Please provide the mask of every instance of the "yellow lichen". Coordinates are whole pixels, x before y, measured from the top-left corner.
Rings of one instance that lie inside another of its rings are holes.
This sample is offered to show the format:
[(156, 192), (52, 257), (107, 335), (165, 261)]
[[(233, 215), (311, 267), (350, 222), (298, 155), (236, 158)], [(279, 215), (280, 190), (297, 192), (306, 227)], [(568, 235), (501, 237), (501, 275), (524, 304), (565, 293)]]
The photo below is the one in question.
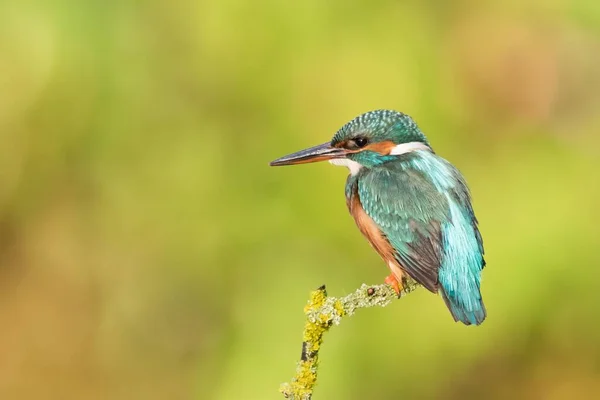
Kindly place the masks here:
[(296, 373), (296, 375), (291, 383), (282, 385), (280, 390), (285, 396), (287, 398), (299, 400), (309, 399), (311, 395), (317, 379), (316, 369), (317, 360), (315, 359), (308, 361), (301, 361), (298, 366)]
[(304, 312), (307, 313), (312, 309), (317, 309), (323, 306), (327, 297), (326, 292), (324, 288), (320, 288), (311, 292), (310, 297), (309, 303), (304, 307)]
[[(318, 362), (318, 353), (322, 343), (324, 334), (331, 326), (339, 324), (343, 317), (353, 315), (356, 309), (378, 306), (386, 306), (395, 296), (394, 289), (387, 285), (380, 285), (368, 286), (364, 284), (353, 293), (341, 298), (328, 298), (324, 286), (312, 292), (308, 303), (303, 309), (307, 317), (303, 334), (303, 345), (302, 360), (297, 364), (296, 374), (289, 383), (283, 384), (280, 389), (281, 393), (288, 399), (301, 400), (310, 400), (316, 383)], [(371, 293), (367, 292), (371, 288)]]
[(322, 336), (325, 330), (323, 326), (312, 322), (307, 322), (304, 330), (303, 341), (310, 345), (314, 345), (321, 341)]
[(296, 383), (300, 388), (311, 390), (314, 386), (316, 382), (316, 373), (315, 362), (307, 361), (302, 361), (299, 366), (299, 370), (298, 379)]
[[(310, 321), (310, 320), (306, 322), (303, 336), (303, 340), (306, 344), (308, 352), (314, 352), (318, 350), (320, 346), (324, 332), (327, 331), (329, 324), (329, 316), (321, 314), (323, 315), (319, 315), (318, 320), (314, 322)], [(322, 307), (325, 303), (326, 297), (326, 293), (323, 287), (311, 292), (309, 303), (305, 306), (304, 310), (307, 315), (311, 312)]]
[(334, 304), (334, 308), (340, 317), (344, 316), (345, 314), (345, 312), (341, 301), (339, 300), (337, 300)]

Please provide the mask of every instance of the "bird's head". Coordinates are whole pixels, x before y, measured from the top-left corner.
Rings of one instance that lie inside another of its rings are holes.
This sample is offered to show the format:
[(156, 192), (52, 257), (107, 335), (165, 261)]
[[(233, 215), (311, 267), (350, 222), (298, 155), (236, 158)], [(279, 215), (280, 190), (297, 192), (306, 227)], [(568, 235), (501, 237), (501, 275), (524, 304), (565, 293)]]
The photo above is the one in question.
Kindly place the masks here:
[(328, 160), (331, 164), (349, 167), (350, 174), (355, 174), (363, 167), (370, 168), (395, 159), (403, 154), (418, 150), (432, 150), (425, 136), (410, 116), (396, 111), (388, 110), (377, 110), (362, 114), (350, 121), (337, 131), (330, 142), (293, 153), (277, 159), (271, 162), (271, 166), (290, 165)]

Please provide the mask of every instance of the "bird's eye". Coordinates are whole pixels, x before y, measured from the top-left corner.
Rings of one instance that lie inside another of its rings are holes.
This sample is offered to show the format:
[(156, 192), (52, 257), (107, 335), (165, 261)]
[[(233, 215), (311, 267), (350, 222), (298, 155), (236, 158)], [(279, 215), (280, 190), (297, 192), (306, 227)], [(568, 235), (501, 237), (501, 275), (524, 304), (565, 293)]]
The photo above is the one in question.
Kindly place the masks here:
[(368, 141), (368, 139), (364, 137), (356, 137), (358, 138), (354, 138), (353, 141), (356, 145), (356, 147), (361, 148), (367, 145)]

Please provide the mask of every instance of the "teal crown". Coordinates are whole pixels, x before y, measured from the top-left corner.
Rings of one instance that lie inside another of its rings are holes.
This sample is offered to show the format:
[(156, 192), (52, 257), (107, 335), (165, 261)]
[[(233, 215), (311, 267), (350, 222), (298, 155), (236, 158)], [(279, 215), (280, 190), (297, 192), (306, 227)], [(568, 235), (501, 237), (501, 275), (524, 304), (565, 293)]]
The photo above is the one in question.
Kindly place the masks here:
[(372, 142), (392, 141), (396, 144), (415, 142), (423, 143), (429, 146), (428, 140), (411, 117), (403, 113), (392, 110), (375, 110), (359, 115), (339, 129), (334, 136), (331, 142), (332, 145), (360, 136), (367, 138)]

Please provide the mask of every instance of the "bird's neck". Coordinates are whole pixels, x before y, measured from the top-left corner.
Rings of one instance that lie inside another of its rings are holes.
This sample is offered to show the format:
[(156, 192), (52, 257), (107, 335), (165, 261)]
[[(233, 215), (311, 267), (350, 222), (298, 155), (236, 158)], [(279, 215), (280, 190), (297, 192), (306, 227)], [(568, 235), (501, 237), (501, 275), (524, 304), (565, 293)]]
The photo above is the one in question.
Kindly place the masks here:
[(368, 151), (364, 151), (353, 155), (353, 159), (364, 167), (369, 168), (375, 167), (392, 161), (398, 160), (399, 156), (390, 154), (391, 155), (383, 155), (376, 152)]
[(349, 155), (348, 158), (330, 160), (331, 165), (344, 166), (348, 168), (352, 176), (357, 175), (361, 170), (378, 167), (393, 162), (402, 162), (414, 157), (433, 155), (432, 149), (426, 144), (418, 142), (411, 142), (398, 145), (391, 150), (389, 154), (384, 154), (374, 151), (367, 150)]

